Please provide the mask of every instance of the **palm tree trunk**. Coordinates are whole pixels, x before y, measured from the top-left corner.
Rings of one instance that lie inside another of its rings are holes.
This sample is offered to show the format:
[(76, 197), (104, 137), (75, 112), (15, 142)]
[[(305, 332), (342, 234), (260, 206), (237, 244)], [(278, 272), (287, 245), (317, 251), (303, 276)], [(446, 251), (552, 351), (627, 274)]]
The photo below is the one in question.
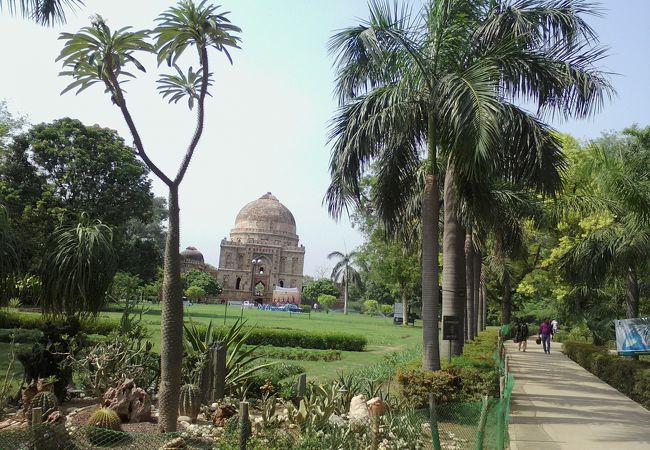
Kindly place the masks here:
[(635, 269), (633, 267), (629, 267), (627, 276), (626, 297), (626, 318), (630, 319), (633, 318), (637, 318), (639, 315), (639, 287)]
[(171, 432), (176, 431), (181, 375), (181, 364), (183, 352), (182, 342), (183, 338), (183, 318), (182, 287), (180, 273), (180, 241), (179, 218), (178, 187), (174, 185), (170, 187), (168, 229), (165, 252), (161, 322), (161, 342), (160, 346), (161, 368), (159, 399), (159, 429), (164, 432)]
[(504, 277), (502, 305), (501, 324), (506, 325), (510, 324), (511, 319), (512, 301), (512, 293), (510, 279), (509, 275), (506, 273)]
[(475, 250), (474, 254), (473, 263), (473, 274), (474, 278), (473, 283), (473, 292), (474, 314), (474, 327), (473, 332), (474, 336), (478, 336), (478, 332), (482, 330), (481, 317), (482, 317), (479, 302), (479, 297), (481, 272), (482, 260), (480, 251)]
[(447, 167), (444, 185), (444, 219), (443, 242), (443, 296), (442, 309), (443, 321), (445, 316), (452, 316), (458, 319), (460, 329), (458, 335), (459, 339), (443, 344), (442, 351), (444, 355), (448, 357), (451, 348), (451, 355), (461, 355), (464, 343), (463, 338), (464, 334), (463, 319), (465, 307), (465, 278), (464, 243), (465, 234), (457, 215), (457, 200), (454, 169), (453, 161), (449, 160)]
[(439, 246), (438, 238), (439, 206), (439, 198), (436, 165), (436, 154), (435, 125), (433, 115), (428, 116), (428, 164), (422, 200), (422, 270), (421, 274), (422, 290), (423, 356), (423, 368), (427, 370), (440, 370), (440, 354), (438, 328), (439, 304), (439, 290), (438, 286), (439, 270), (438, 264)]
[(472, 340), (475, 336), (475, 320), (474, 297), (474, 275), (473, 271), (474, 267), (474, 250), (471, 232), (468, 230), (465, 236), (464, 248), (465, 262), (466, 296), (466, 305), (467, 329), (465, 333), (466, 340)]
[(348, 315), (348, 282), (347, 265), (346, 268), (346, 276), (344, 282), (344, 315)]
[(485, 289), (485, 280), (484, 280), (482, 281), (481, 282), (481, 314), (483, 314), (483, 318), (481, 320), (483, 323), (483, 329), (485, 330), (487, 327), (487, 289)]

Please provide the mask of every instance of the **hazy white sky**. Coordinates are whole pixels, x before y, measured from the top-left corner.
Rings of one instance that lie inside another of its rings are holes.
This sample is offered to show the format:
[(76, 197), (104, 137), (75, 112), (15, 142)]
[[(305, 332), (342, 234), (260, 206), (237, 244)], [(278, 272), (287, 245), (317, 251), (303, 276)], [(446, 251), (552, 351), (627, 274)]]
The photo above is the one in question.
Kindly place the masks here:
[[(362, 241), (346, 220), (336, 224), (321, 203), (329, 181), (328, 166), (327, 124), (336, 106), (332, 93), (334, 74), (325, 48), (332, 31), (357, 23), (355, 18), (367, 16), (365, 0), (223, 0), (224, 9), (231, 11), (231, 21), (242, 28), (242, 50), (233, 52), (233, 67), (220, 55), (213, 52), (211, 67), (216, 82), (207, 109), (206, 129), (181, 189), (181, 245), (200, 248), (208, 262), (217, 266), (220, 240), (229, 234), (240, 207), (270, 191), (294, 213), (301, 242), (306, 246), (305, 274), (313, 274), (330, 265), (325, 256), (332, 250), (352, 249)], [(89, 23), (88, 16), (99, 12), (111, 27), (151, 28), (155, 17), (174, 1), (87, 0), (85, 8), (70, 16), (67, 25), (46, 29), (22, 19), (0, 14), (0, 99), (7, 100), (10, 111), (27, 115), (33, 124), (67, 116), (117, 129), (129, 144), (132, 140), (119, 112), (98, 86), (78, 95), (58, 95), (70, 80), (57, 76), (61, 66), (54, 61), (62, 45), (56, 38), (61, 31), (75, 31)], [(619, 95), (593, 120), (554, 124), (560, 129), (582, 139), (598, 136), (602, 131), (619, 129), (636, 122), (642, 125), (649, 124), (650, 38), (650, 0), (605, 1), (606, 18), (591, 20), (605, 44), (612, 49), (602, 67), (619, 74), (612, 78)], [(156, 61), (145, 58), (149, 74), (127, 85), (127, 98), (149, 154), (168, 173), (174, 173), (194, 127), (194, 114), (183, 104), (170, 106), (155, 93)], [(166, 195), (165, 187), (155, 179), (153, 188), (157, 195)]]

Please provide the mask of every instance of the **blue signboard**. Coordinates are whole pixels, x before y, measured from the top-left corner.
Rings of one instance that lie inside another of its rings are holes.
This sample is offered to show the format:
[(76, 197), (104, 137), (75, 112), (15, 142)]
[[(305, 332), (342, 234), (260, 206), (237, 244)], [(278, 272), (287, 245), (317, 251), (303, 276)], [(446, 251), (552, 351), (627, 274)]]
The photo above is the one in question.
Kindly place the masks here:
[(626, 356), (650, 353), (650, 316), (643, 318), (639, 318), (619, 320), (615, 320), (615, 326), (617, 350), (619, 355)]

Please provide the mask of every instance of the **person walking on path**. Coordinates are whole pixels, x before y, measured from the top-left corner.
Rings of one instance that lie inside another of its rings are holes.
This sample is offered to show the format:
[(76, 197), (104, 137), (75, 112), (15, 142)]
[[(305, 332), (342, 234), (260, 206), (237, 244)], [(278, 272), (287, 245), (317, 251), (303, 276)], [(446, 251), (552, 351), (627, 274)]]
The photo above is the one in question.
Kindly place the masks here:
[(557, 332), (559, 328), (559, 324), (557, 320), (555, 319), (551, 320), (552, 332), (551, 338), (553, 339), (554, 336)]
[(551, 337), (553, 333), (553, 329), (551, 323), (550, 325), (549, 319), (545, 319), (540, 326), (539, 333), (540, 337), (542, 341), (544, 352), (546, 354), (550, 354), (550, 349)]
[(525, 353), (527, 346), (527, 339), (529, 335), (529, 331), (527, 323), (522, 321), (518, 324), (515, 337), (518, 344), (518, 351), (522, 351), (522, 346)]

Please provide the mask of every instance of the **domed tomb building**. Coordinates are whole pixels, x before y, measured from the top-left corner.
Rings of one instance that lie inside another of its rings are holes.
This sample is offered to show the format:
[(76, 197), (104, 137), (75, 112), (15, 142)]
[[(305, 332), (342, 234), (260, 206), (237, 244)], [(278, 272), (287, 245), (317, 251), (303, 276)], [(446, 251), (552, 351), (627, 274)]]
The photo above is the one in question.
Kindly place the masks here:
[[(274, 290), (276, 302), (299, 303), (299, 294), (302, 290), (305, 247), (299, 244), (294, 215), (274, 196), (269, 192), (260, 198), (245, 205), (236, 216), (235, 225), (228, 238), (224, 238), (221, 243), (218, 271), (218, 280), (222, 285), (224, 290), (221, 296), (224, 300), (254, 300), (259, 303), (270, 303), (274, 301)], [(288, 294), (283, 298), (284, 293)]]

